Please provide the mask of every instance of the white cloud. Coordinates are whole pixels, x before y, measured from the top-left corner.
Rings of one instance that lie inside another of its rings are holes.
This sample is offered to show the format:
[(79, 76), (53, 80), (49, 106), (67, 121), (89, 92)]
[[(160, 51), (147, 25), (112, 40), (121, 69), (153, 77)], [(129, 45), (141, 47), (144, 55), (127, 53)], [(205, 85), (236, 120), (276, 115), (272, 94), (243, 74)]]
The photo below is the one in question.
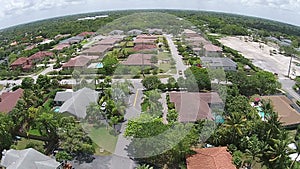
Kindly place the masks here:
[(10, 1), (4, 0), (0, 0), (0, 3), (2, 7), (0, 9), (0, 17), (3, 17), (11, 15), (17, 15), (22, 14), (31, 10), (44, 10), (51, 9), (56, 7), (60, 7), (66, 5), (74, 5), (84, 3), (87, 1), (85, 0), (8, 0)]
[(241, 0), (241, 3), (246, 5), (249, 6), (263, 6), (275, 8), (280, 9), (292, 11), (294, 11), (298, 12), (300, 7), (300, 0), (249, 0)]

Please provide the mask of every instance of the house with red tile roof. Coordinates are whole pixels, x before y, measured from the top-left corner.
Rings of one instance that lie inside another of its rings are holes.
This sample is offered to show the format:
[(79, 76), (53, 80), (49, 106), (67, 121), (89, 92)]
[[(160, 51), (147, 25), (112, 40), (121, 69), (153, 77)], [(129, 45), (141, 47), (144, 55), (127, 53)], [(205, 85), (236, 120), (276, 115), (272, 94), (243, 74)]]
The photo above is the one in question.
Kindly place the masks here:
[(74, 58), (71, 58), (67, 63), (63, 64), (62, 68), (65, 69), (76, 69), (74, 68), (79, 69), (86, 68), (90, 63), (91, 59), (83, 56), (78, 56)]
[(136, 53), (138, 54), (132, 54), (128, 56), (127, 60), (122, 62), (123, 65), (130, 66), (154, 66), (153, 62), (152, 64), (151, 62), (151, 58), (155, 55), (151, 54), (142, 54)]
[(24, 90), (20, 88), (15, 91), (11, 92), (5, 92), (1, 94), (3, 95), (0, 95), (0, 112), (5, 113), (9, 113), (16, 105), (19, 99), (23, 96), (23, 92)]
[(142, 34), (144, 35), (138, 35), (134, 41), (134, 49), (135, 51), (146, 50), (152, 50), (157, 48), (156, 43), (156, 39), (157, 41), (158, 36), (150, 35), (146, 35)]
[(36, 63), (41, 61), (45, 59), (46, 57), (50, 57), (54, 55), (54, 53), (46, 51), (40, 51), (32, 55), (28, 58), (32, 63)]
[(52, 50), (55, 50), (60, 51), (66, 48), (69, 48), (71, 45), (67, 43), (61, 43), (63, 44), (59, 44), (55, 46)]
[(95, 32), (83, 32), (79, 34), (76, 36), (88, 37), (86, 36), (91, 36), (95, 34)]
[(99, 58), (103, 58), (106, 53), (112, 49), (113, 49), (113, 46), (109, 45), (95, 45), (87, 49), (85, 49), (80, 53), (83, 55), (95, 55), (101, 57)]
[(222, 48), (212, 44), (207, 44), (203, 46), (204, 51), (204, 55), (208, 57), (220, 57), (222, 56), (222, 52), (223, 52)]
[(193, 122), (204, 119), (211, 120), (215, 120), (215, 118), (212, 112), (212, 108), (217, 109), (222, 109), (223, 107), (223, 102), (218, 93), (214, 92), (205, 93), (195, 92), (171, 92), (169, 93), (170, 97), (170, 102), (175, 104), (175, 108), (179, 115), (178, 117), (178, 121), (181, 122)]
[(236, 168), (232, 161), (232, 157), (230, 153), (227, 151), (227, 147), (214, 147), (212, 148), (207, 148), (195, 149), (196, 154), (189, 156), (186, 160), (187, 165), (187, 169), (236, 169)]
[(19, 58), (13, 62), (10, 66), (10, 67), (12, 70), (21, 69), (24, 71), (28, 71), (28, 70), (32, 69), (33, 66), (31, 61), (28, 58), (22, 57), (20, 58)]

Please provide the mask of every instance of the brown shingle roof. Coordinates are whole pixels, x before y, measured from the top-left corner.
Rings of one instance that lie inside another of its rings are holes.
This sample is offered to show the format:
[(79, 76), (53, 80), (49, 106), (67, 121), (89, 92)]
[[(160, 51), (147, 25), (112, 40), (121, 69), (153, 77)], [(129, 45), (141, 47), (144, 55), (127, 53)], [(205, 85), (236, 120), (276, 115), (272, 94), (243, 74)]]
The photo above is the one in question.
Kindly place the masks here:
[(150, 60), (152, 58), (153, 54), (133, 54), (129, 56), (126, 61), (122, 62), (123, 65), (131, 65), (135, 66), (144, 65), (152, 66), (153, 65)]
[(287, 97), (282, 95), (277, 95), (279, 96), (263, 96), (261, 97), (265, 100), (270, 100), (272, 105), (274, 106), (274, 110), (278, 113), (279, 119), (279, 121), (283, 123), (284, 126), (292, 125), (296, 124), (300, 124), (300, 113), (295, 110), (295, 109), (291, 107), (291, 104), (293, 104)]
[(212, 148), (205, 148), (193, 150), (197, 152), (197, 154), (191, 156), (186, 159), (187, 165), (187, 169), (236, 169), (232, 162), (232, 158), (231, 154), (227, 151), (227, 147), (216, 147)]
[(213, 104), (221, 104), (223, 103), (221, 99), (218, 94), (214, 92), (210, 93), (203, 93), (183, 92), (171, 92), (170, 95), (170, 102), (173, 102), (177, 111), (179, 114), (178, 121), (181, 122), (194, 122), (201, 119), (206, 119), (213, 120), (214, 118), (211, 111), (210, 105)]
[(7, 92), (3, 93), (0, 97), (0, 112), (8, 113), (9, 112), (16, 106), (18, 100), (22, 97), (23, 93), (23, 89), (20, 88), (15, 91), (13, 92)]

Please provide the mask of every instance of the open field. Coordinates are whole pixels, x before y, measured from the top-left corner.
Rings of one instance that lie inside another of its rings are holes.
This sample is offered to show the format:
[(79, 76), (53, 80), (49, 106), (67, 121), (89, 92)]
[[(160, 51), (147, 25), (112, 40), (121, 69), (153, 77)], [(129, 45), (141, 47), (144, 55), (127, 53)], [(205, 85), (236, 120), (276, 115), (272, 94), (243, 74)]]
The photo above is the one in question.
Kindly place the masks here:
[[(227, 46), (238, 51), (245, 57), (251, 60), (254, 65), (264, 70), (276, 73), (281, 76), (287, 76), (288, 72), (289, 62), (290, 64), (290, 58), (280, 54), (274, 54), (270, 55), (270, 51), (274, 51), (273, 50), (277, 51), (279, 50), (275, 48), (262, 43), (247, 41), (244, 40), (244, 37), (226, 37), (219, 40), (219, 41), (226, 46)], [(300, 67), (295, 64), (296, 63), (300, 63), (298, 60), (294, 59), (293, 60), (291, 72), (292, 74), (294, 68), (296, 74), (294, 75), (300, 75)]]

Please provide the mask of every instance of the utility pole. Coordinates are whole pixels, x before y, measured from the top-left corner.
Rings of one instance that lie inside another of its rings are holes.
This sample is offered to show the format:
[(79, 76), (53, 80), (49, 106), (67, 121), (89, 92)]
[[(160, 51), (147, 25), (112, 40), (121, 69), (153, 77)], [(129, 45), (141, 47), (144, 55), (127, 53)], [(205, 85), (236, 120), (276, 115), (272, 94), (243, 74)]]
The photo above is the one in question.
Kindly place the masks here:
[(291, 56), (289, 65), (288, 74), (288, 79), (290, 77), (290, 73), (292, 61), (293, 55), (292, 53)]

